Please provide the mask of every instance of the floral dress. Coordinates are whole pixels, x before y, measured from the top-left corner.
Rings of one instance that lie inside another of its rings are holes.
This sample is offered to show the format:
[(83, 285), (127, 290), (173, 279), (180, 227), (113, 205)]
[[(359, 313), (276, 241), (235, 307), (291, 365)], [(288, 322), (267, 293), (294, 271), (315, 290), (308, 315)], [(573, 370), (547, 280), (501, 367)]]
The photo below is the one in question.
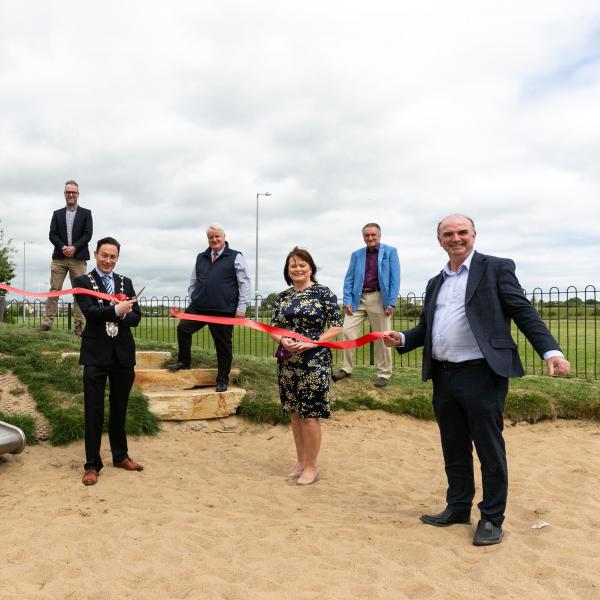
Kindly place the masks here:
[[(284, 410), (292, 413), (297, 412), (301, 418), (330, 418), (329, 389), (331, 375), (332, 355), (330, 349), (323, 347), (318, 347), (301, 353), (293, 353), (289, 359), (278, 362), (278, 375), (280, 398)], [(272, 325), (293, 331), (316, 341), (327, 328), (342, 326), (342, 320), (336, 297), (328, 288), (316, 283), (299, 292), (292, 287), (282, 292), (277, 296), (273, 312)]]

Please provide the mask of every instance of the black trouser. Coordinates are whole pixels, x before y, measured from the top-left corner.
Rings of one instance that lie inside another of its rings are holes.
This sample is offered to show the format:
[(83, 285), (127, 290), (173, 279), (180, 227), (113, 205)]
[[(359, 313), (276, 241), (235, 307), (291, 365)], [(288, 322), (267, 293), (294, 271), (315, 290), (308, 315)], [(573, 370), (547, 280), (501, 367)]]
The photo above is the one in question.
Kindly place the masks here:
[(503, 432), (503, 408), (508, 389), (508, 379), (494, 374), (485, 361), (449, 369), (439, 362), (433, 360), (433, 405), (440, 432), (446, 472), (448, 481), (447, 507), (458, 512), (470, 512), (475, 491), (472, 450), (474, 443), (481, 465), (483, 492), (483, 499), (478, 505), (483, 519), (489, 520), (499, 527), (503, 522), (508, 490), (508, 472)]
[(95, 469), (99, 471), (103, 466), (100, 454), (101, 438), (103, 430), (104, 416), (104, 395), (107, 377), (110, 385), (109, 396), (109, 405), (110, 409), (108, 429), (113, 462), (121, 461), (128, 457), (128, 452), (125, 422), (129, 395), (135, 376), (134, 367), (122, 367), (113, 356), (113, 364), (108, 367), (85, 366), (83, 375), (84, 395), (85, 444), (86, 458), (85, 469)]
[[(178, 360), (188, 366), (191, 364), (191, 355), (192, 335), (201, 329), (207, 324), (214, 342), (216, 351), (218, 371), (216, 380), (217, 384), (228, 384), (232, 361), (233, 354), (232, 349), (232, 338), (233, 326), (229, 325), (221, 325), (196, 321), (180, 320), (177, 330), (178, 347), (179, 351), (178, 356)], [(202, 314), (210, 316), (232, 317), (236, 315), (232, 314), (217, 313), (213, 311), (201, 311), (189, 306), (185, 312), (191, 314)]]

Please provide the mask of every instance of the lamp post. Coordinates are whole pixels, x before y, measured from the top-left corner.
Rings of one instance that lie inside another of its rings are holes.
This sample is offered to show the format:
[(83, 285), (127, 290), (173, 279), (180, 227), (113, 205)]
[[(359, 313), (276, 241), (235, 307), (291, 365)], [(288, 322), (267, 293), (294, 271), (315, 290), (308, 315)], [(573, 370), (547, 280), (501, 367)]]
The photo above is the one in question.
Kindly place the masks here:
[[(26, 245), (35, 243), (32, 241), (24, 241), (23, 244), (23, 290), (26, 291)], [(23, 297), (23, 308), (22, 312), (23, 316), (23, 323), (25, 323), (25, 297)]]
[(271, 192), (266, 192), (264, 193), (256, 193), (256, 226), (255, 245), (256, 243), (255, 252), (255, 319), (258, 319), (258, 297), (259, 269), (259, 196), (271, 196)]

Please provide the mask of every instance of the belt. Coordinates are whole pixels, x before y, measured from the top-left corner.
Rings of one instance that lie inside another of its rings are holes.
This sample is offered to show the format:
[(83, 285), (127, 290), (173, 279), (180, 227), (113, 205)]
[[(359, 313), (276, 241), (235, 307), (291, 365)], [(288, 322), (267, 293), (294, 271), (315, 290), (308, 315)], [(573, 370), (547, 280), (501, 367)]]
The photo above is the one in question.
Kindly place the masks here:
[(486, 363), (485, 359), (481, 359), (476, 359), (459, 362), (440, 361), (433, 359), (432, 360), (433, 363), (438, 365), (447, 370), (458, 369), (465, 367), (478, 365)]
[(368, 294), (369, 293), (379, 292), (380, 290), (380, 288), (363, 288), (362, 291), (362, 293)]

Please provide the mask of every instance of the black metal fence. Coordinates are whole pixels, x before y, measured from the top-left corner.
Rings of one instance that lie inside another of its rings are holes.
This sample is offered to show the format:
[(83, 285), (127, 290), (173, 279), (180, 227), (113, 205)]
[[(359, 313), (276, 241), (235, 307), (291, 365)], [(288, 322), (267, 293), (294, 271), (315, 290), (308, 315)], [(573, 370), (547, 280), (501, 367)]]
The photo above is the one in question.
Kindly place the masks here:
[[(526, 296), (538, 311), (561, 346), (567, 358), (571, 361), (573, 374), (579, 378), (600, 379), (600, 290), (591, 284), (580, 290), (572, 286), (563, 291), (555, 287), (547, 291), (536, 288)], [(144, 316), (139, 327), (133, 330), (136, 338), (176, 343), (176, 329), (178, 320), (170, 316), (170, 307), (182, 312), (188, 304), (188, 298), (142, 297), (140, 301)], [(247, 355), (267, 357), (274, 355), (275, 346), (269, 336), (248, 328), (236, 327), (234, 331), (234, 353)], [(33, 327), (39, 327), (45, 313), (46, 301), (11, 300), (7, 302), (4, 323), (25, 323)], [(411, 293), (399, 298), (395, 313), (392, 318), (392, 328), (396, 330), (407, 330), (418, 322), (423, 306), (424, 296)], [(518, 346), (521, 358), (528, 374), (541, 374), (545, 372), (545, 364), (522, 334), (513, 325), (513, 336)], [(59, 301), (58, 315), (54, 322), (53, 329), (70, 330), (74, 326), (72, 302)], [(271, 317), (271, 309), (261, 297), (254, 300), (247, 316), (254, 319), (258, 305), (258, 321), (269, 324)], [(394, 352), (394, 364), (413, 367), (421, 366), (421, 349), (401, 356)], [(373, 343), (356, 350), (356, 364), (361, 365), (373, 365), (376, 361)], [(212, 339), (206, 327), (193, 337), (197, 346), (208, 349), (213, 347)], [(341, 362), (341, 351), (334, 351), (335, 362)]]

